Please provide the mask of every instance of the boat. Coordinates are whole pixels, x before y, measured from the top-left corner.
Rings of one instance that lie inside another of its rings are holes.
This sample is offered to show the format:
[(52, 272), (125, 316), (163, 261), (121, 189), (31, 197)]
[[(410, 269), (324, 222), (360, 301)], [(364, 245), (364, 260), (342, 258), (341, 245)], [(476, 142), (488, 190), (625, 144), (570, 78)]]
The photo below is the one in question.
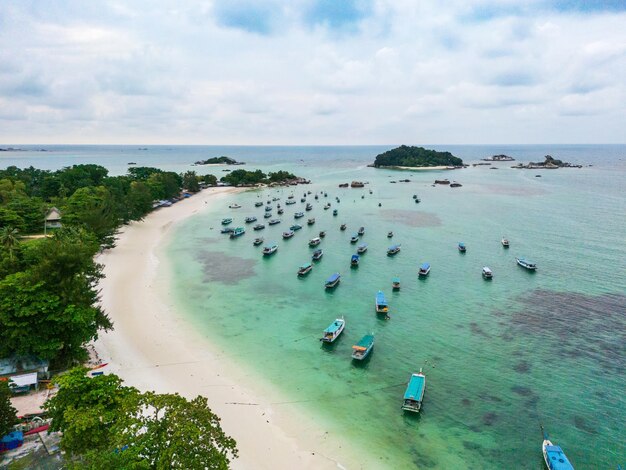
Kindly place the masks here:
[(223, 225), (227, 225), (231, 223), (232, 223), (233, 219), (231, 218), (224, 218), (223, 220), (222, 218), (221, 224)]
[(257, 218), (254, 216), (250, 216), (245, 218), (245, 223), (251, 223), (257, 221)]
[(353, 267), (357, 267), (359, 264), (360, 258), (358, 254), (353, 254), (351, 257), (351, 266)]
[(273, 196), (272, 201), (276, 202), (274, 201), (278, 201), (281, 199), (278, 197), (274, 197)]
[(383, 292), (379, 290), (375, 297), (375, 308), (377, 313), (388, 313), (389, 309), (388, 304)]
[(345, 321), (343, 317), (342, 318), (338, 318), (328, 327), (324, 330), (322, 338), (319, 340), (326, 343), (331, 343), (335, 341), (343, 331), (345, 327)]
[(304, 216), (304, 213), (302, 212), (297, 212), (294, 214), (294, 218), (296, 219), (300, 218)]
[(415, 194), (413, 196), (414, 201), (415, 200), (419, 197)]
[(245, 234), (245, 228), (243, 227), (236, 227), (230, 234), (230, 238), (236, 238)]
[(341, 224), (340, 229), (340, 230), (344, 231), (342, 230), (346, 230), (347, 226), (346, 224)]
[(234, 203), (228, 206), (229, 208), (234, 209), (241, 208), (242, 206), (238, 204)]
[(287, 230), (289, 231), (284, 231), (282, 234), (283, 239), (287, 239), (293, 237), (295, 233), (293, 230)]
[(359, 237), (357, 233), (354, 233), (351, 238), (350, 241), (352, 243), (356, 243), (359, 239)]
[(226, 234), (228, 234), (234, 232), (234, 229), (229, 227), (225, 227), (221, 229), (221, 233)]
[(339, 283), (341, 278), (340, 273), (334, 273), (327, 279), (325, 283), (325, 287), (326, 289), (330, 289), (336, 287)]
[(313, 267), (311, 263), (307, 263), (305, 264), (300, 266), (297, 273), (299, 277), (300, 276), (304, 276), (308, 274), (312, 269), (312, 267)]
[(281, 215), (285, 212), (284, 211), (282, 208), (279, 208), (277, 211), (278, 214)]
[(313, 208), (312, 204), (308, 203), (307, 204), (305, 208), (306, 211), (309, 211), (313, 209)]
[(310, 218), (307, 220), (307, 224), (309, 225), (313, 225), (315, 222), (315, 218)]
[(502, 246), (505, 248), (509, 248), (510, 244), (508, 239), (503, 237), (501, 241)]
[(271, 212), (267, 212), (264, 214), (264, 218), (271, 218), (272, 216)]
[(309, 241), (309, 246), (311, 246), (311, 247), (319, 245), (321, 243), (321, 239), (317, 237), (313, 238)]
[(387, 255), (391, 256), (397, 254), (401, 249), (401, 245), (393, 245), (389, 247), (387, 251)]
[(302, 229), (302, 226), (298, 224), (293, 224), (295, 225), (290, 226), (290, 230), (294, 231), (298, 231), (298, 230)]
[(330, 203), (326, 203), (323, 208), (324, 210), (328, 210), (331, 206), (331, 204)]
[(412, 374), (404, 394), (404, 401), (402, 406), (402, 410), (414, 412), (420, 412), (425, 390), (425, 377), (420, 368), (420, 372)]
[(485, 267), (482, 268), (482, 275), (484, 279), (491, 279), (493, 278), (493, 274), (490, 268), (485, 266)]
[(293, 200), (294, 199), (294, 195), (292, 194), (293, 195), (289, 195), (288, 198), (289, 200)]
[(300, 202), (303, 203), (306, 201), (306, 198), (304, 197), (300, 199)]
[(266, 256), (274, 254), (277, 250), (278, 249), (278, 245), (275, 243), (271, 243), (273, 244), (267, 245), (265, 246), (262, 251), (263, 255)]
[(394, 277), (392, 280), (392, 289), (398, 291), (396, 290), (400, 290), (400, 281), (399, 277)]
[(560, 446), (554, 445), (549, 439), (548, 435), (541, 425), (541, 429), (543, 434), (542, 452), (547, 468), (551, 470), (574, 470), (573, 466), (568, 459)]
[(335, 209), (333, 211), (333, 216), (337, 216), (338, 215), (338, 211), (339, 210)]
[(263, 202), (260, 201), (255, 203), (255, 207), (259, 207), (263, 206)]
[(296, 203), (296, 201), (292, 199), (290, 199), (286, 201), (286, 203), (287, 205), (291, 205)]
[(326, 232), (324, 231), (320, 231), (319, 233), (319, 237), (322, 238), (324, 238), (326, 234)]
[(462, 184), (457, 182), (454, 182), (450, 184), (450, 187), (453, 188), (458, 187), (462, 187)]
[(523, 267), (528, 270), (535, 271), (537, 268), (535, 263), (522, 257), (516, 257), (516, 260), (517, 264)]
[(260, 238), (255, 238), (253, 242), (253, 245), (256, 246), (260, 245), (264, 242), (264, 238), (262, 237), (258, 237)]
[(464, 253), (466, 252), (466, 246), (463, 242), (459, 242), (458, 244), (458, 248), (459, 252)]
[(317, 249), (319, 250), (315, 250), (312, 255), (312, 260), (317, 261), (321, 259), (323, 255), (323, 250), (321, 249)]
[(415, 203), (420, 203), (421, 202), (419, 198), (417, 198), (416, 200), (415, 198)]
[(351, 358), (357, 360), (364, 360), (368, 356), (372, 349), (374, 345), (374, 334), (367, 334), (360, 339), (358, 343), (352, 346), (353, 352)]
[(368, 245), (365, 243), (358, 245), (357, 249), (357, 253), (361, 254), (366, 252), (368, 248)]
[(364, 235), (365, 231), (365, 228), (364, 227), (360, 227), (357, 233), (358, 233), (359, 237), (360, 236)]
[(389, 231), (387, 235), (388, 238), (392, 238), (394, 235), (393, 231)]
[(268, 222), (269, 225), (275, 225), (280, 223), (282, 221), (279, 219), (273, 219)]
[(423, 263), (420, 267), (418, 273), (419, 276), (427, 276), (429, 273), (431, 269), (431, 267), (429, 263)]
[(265, 229), (265, 224), (256, 224), (253, 228), (253, 230), (257, 231)]

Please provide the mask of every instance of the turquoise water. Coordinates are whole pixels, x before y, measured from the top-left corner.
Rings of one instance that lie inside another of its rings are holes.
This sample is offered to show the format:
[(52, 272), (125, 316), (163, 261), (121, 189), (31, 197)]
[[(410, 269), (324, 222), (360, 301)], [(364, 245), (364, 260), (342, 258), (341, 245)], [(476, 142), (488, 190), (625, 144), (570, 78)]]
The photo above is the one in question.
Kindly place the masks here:
[[(362, 468), (542, 468), (539, 423), (543, 423), (577, 468), (614, 468), (624, 461), (626, 306), (626, 217), (626, 146), (540, 146), (482, 147), (442, 146), (468, 161), (501, 152), (527, 160), (540, 160), (546, 152), (568, 161), (595, 164), (591, 168), (544, 171), (511, 170), (507, 164), (441, 173), (395, 172), (364, 167), (380, 149), (376, 147), (282, 148), (255, 147), (151, 148), (141, 162), (131, 148), (61, 149), (45, 163), (52, 168), (91, 159), (110, 166), (112, 172), (123, 172), (126, 161), (183, 169), (197, 156), (232, 155), (265, 170), (281, 168), (312, 179), (313, 185), (277, 190), (252, 190), (220, 201), (178, 227), (167, 253), (173, 261), (178, 299), (193, 322), (255, 378), (262, 377), (290, 398), (274, 407), (302, 407), (322, 422), (333, 438), (367, 451)], [(219, 233), (221, 218), (231, 216), (236, 226), (253, 213), (262, 221), (263, 208), (254, 208), (255, 201), (281, 197), (283, 223), (239, 238), (232, 241)], [(418, 417), (401, 413), (401, 397), (410, 373), (423, 368), (428, 380), (423, 410)], [(299, 199), (308, 191), (326, 191), (339, 216), (321, 209), (327, 199), (306, 198), (315, 208), (299, 221), (305, 227), (289, 240), (282, 240), (279, 234), (294, 222), (293, 213), (304, 208)], [(306, 243), (321, 230), (328, 231), (322, 242), (325, 255), (304, 280), (296, 277), (297, 266), (308, 261), (313, 250)], [(355, 364), (350, 361), (351, 346), (369, 331), (376, 334), (376, 346), (366, 363)], [(348, 321), (344, 334), (329, 348), (317, 341), (323, 329), (340, 314)], [(362, 224), (369, 249), (355, 270), (348, 265), (356, 246), (349, 243), (350, 236)], [(391, 320), (380, 319), (374, 312), (374, 296), (380, 288), (389, 298)], [(268, 259), (251, 243), (257, 233), (279, 244), (279, 251)], [(539, 270), (533, 275), (514, 264), (519, 254), (536, 261)], [(334, 271), (342, 272), (342, 283), (332, 292), (324, 291), (323, 282)], [(434, 178), (458, 179), (462, 188), (432, 187)], [(339, 189), (337, 184), (355, 179), (370, 182), (364, 189)], [(430, 277), (418, 280), (417, 269), (423, 261), (433, 265)], [(480, 270), (485, 264), (495, 272), (493, 282), (483, 281)], [(395, 257), (386, 256), (387, 246), (401, 242), (403, 250)], [(401, 277), (401, 291), (391, 292), (391, 278)], [(294, 192), (297, 205), (283, 206), (288, 194)], [(499, 241), (504, 234), (512, 243), (506, 251)], [(468, 253), (460, 254), (455, 245), (465, 241)], [(226, 207), (235, 200), (244, 207), (234, 211)], [(391, 184), (390, 180), (409, 178), (412, 182)], [(313, 227), (306, 226), (308, 216), (318, 219)], [(390, 229), (396, 234), (391, 242), (385, 235)], [(415, 205), (411, 195), (418, 194), (422, 202)], [(349, 225), (344, 233), (338, 229), (343, 221)]]

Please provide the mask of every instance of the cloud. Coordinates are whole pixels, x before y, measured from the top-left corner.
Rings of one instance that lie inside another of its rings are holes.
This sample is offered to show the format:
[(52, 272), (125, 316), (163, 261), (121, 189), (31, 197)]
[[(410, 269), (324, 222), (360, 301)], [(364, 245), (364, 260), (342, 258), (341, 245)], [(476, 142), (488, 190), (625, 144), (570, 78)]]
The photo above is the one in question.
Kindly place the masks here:
[(357, 25), (372, 9), (370, 0), (344, 0), (340, 1), (332, 0), (313, 0), (306, 13), (305, 20), (309, 25), (316, 26), (320, 25), (331, 29), (348, 31), (355, 29)]
[(214, 5), (213, 13), (214, 13), (217, 23), (223, 26), (240, 29), (248, 32), (266, 35), (271, 33), (274, 27), (274, 16), (276, 11), (281, 9), (278, 4), (270, 1), (266, 2), (259, 2), (251, 0), (229, 0), (225, 1), (217, 1)]

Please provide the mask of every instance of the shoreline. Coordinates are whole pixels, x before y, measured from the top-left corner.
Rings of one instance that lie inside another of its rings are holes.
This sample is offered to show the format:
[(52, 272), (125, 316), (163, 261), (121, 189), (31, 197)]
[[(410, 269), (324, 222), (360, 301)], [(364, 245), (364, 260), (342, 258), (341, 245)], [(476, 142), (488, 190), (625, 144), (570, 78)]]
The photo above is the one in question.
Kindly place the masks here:
[(277, 392), (260, 383), (251, 390), (241, 384), (251, 383), (249, 371), (231, 361), (194, 327), (176, 307), (168, 270), (159, 265), (167, 263), (163, 250), (172, 236), (174, 226), (206, 208), (208, 204), (244, 190), (228, 187), (207, 189), (175, 205), (152, 212), (145, 219), (122, 228), (114, 248), (98, 255), (97, 261), (104, 265), (105, 278), (100, 282), (101, 304), (114, 324), (114, 330), (101, 334), (93, 344), (101, 360), (109, 365), (103, 370), (119, 375), (127, 385), (160, 393), (177, 393), (188, 398), (200, 395), (207, 397), (210, 408), (220, 417), (223, 430), (237, 441), (239, 457), (231, 462), (232, 469), (280, 469), (284, 468), (315, 469), (345, 468), (331, 455), (345, 454), (345, 450), (338, 451), (337, 445), (328, 446), (328, 436), (322, 429), (295, 408), (278, 412), (271, 404), (277, 402)]
[[(401, 170), (420, 171), (434, 171), (451, 170), (460, 169), (460, 167), (446, 166), (442, 165), (442, 166), (415, 167), (399, 166), (381, 166), (377, 168), (380, 169)], [(374, 165), (367, 165), (372, 167)]]

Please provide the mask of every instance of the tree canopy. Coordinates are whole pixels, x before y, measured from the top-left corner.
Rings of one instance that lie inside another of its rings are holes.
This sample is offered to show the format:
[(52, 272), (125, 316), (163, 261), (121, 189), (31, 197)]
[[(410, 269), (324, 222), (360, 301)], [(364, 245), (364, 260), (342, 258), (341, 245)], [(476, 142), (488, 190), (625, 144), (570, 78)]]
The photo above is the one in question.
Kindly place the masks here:
[(242, 169), (238, 169), (231, 172), (227, 175), (221, 178), (222, 181), (233, 186), (252, 185), (263, 183), (282, 183), (298, 178), (294, 175), (285, 171), (271, 172), (267, 174), (258, 169), (253, 171), (250, 171)]
[(420, 147), (402, 145), (396, 148), (377, 155), (374, 164), (375, 167), (395, 166), (418, 167), (445, 166), (459, 166), (463, 165), (462, 159), (454, 156), (449, 152), (441, 152)]
[(11, 394), (7, 381), (0, 381), (0, 438), (11, 432), (13, 427), (17, 422), (17, 417), (15, 408), (11, 404), (10, 400)]

